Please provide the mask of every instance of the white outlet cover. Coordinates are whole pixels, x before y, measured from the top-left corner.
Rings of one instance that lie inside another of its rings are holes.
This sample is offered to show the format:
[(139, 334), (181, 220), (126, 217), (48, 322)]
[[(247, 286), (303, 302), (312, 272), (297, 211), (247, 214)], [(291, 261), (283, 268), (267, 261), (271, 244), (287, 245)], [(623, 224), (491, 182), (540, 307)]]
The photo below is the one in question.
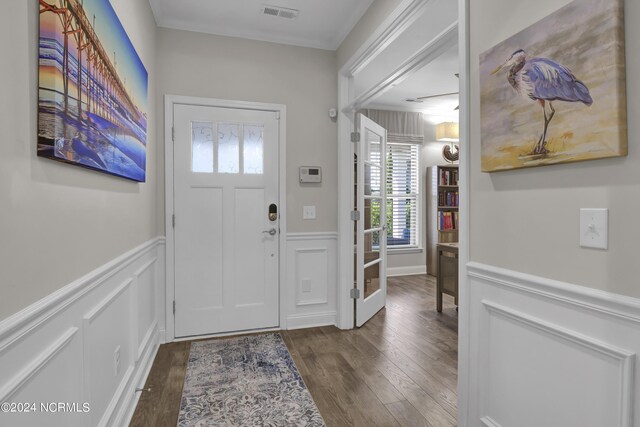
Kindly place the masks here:
[(303, 209), (303, 219), (309, 220), (316, 219), (316, 206), (314, 205), (312, 206), (304, 206)]
[(580, 210), (580, 246), (585, 248), (608, 249), (608, 209), (588, 209), (584, 208)]

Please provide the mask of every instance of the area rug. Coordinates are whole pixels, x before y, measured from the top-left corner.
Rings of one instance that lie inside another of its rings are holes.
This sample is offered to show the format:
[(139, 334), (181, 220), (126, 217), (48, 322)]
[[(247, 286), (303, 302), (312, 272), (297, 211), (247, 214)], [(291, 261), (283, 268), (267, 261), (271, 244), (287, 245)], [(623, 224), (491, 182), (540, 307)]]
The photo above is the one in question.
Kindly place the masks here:
[(290, 355), (286, 346), (279, 334), (264, 334), (192, 343), (189, 357), (178, 422), (178, 427), (231, 426), (304, 426), (309, 427), (326, 426)]

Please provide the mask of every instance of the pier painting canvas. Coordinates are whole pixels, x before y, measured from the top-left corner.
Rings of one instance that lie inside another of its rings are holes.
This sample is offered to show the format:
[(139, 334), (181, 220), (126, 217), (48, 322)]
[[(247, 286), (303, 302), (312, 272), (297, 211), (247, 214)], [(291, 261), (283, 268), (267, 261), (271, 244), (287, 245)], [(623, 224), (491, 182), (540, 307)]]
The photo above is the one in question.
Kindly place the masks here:
[(481, 155), (482, 171), (489, 172), (627, 155), (627, 132), (625, 76), (623, 0), (576, 0), (480, 55), (481, 139)]
[(146, 175), (146, 154), (148, 74), (113, 8), (108, 0), (39, 0), (40, 10), (38, 123), (38, 155), (144, 183)]

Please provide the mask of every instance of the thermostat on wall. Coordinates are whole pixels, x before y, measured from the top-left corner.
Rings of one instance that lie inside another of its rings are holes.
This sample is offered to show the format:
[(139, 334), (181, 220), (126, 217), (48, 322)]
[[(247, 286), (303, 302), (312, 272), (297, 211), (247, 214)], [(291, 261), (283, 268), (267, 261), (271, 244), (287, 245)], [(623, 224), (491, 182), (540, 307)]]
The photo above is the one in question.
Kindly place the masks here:
[(322, 183), (322, 171), (321, 167), (303, 166), (299, 168), (299, 179), (300, 183)]

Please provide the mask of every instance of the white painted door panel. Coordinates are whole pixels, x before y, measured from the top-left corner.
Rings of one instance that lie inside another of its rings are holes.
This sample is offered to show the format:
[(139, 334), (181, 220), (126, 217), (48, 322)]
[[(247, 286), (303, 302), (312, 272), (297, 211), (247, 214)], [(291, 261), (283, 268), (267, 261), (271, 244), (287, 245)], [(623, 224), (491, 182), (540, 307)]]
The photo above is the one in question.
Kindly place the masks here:
[[(268, 216), (269, 204), (279, 205), (278, 188), (278, 120), (275, 112), (187, 105), (176, 105), (174, 109), (175, 140), (174, 145), (174, 209), (176, 217), (175, 234), (175, 334), (179, 337), (277, 327), (279, 323), (278, 218), (271, 222)], [(266, 232), (273, 229), (277, 232), (273, 235)]]
[(356, 244), (356, 285), (360, 295), (356, 300), (356, 326), (360, 327), (374, 315), (385, 306), (387, 290), (386, 275), (386, 202), (386, 130), (368, 118), (360, 115), (360, 132), (361, 140), (357, 145), (357, 209), (360, 213), (360, 219), (357, 223)]

